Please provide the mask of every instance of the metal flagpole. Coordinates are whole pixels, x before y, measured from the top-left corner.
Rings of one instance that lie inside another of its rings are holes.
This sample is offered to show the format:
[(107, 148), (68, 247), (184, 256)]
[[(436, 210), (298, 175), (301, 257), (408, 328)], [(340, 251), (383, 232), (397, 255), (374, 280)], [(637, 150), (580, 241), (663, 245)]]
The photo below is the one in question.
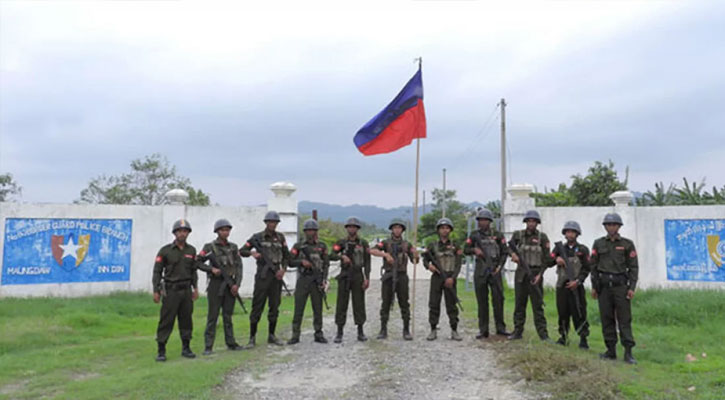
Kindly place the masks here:
[[(413, 246), (416, 253), (417, 253), (417, 243), (418, 206), (419, 180), (420, 147), (420, 138), (416, 138), (416, 158), (415, 181), (415, 199), (413, 211), (413, 222), (412, 226), (413, 234)], [(411, 327), (410, 325), (411, 332), (414, 336), (415, 322), (416, 277), (417, 267), (417, 260), (414, 260), (413, 279), (411, 314)], [(417, 60), (419, 64), (419, 69), (422, 69), (422, 57), (418, 57)]]

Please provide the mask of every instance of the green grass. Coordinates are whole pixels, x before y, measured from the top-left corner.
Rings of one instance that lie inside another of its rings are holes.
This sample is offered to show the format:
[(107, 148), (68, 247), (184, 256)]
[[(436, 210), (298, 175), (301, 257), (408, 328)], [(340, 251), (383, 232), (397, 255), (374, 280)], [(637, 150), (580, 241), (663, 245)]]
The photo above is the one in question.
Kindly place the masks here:
[[(197, 359), (189, 360), (180, 357), (181, 346), (176, 325), (167, 347), (168, 362), (160, 363), (154, 361), (156, 350), (155, 334), (160, 306), (153, 303), (150, 293), (117, 293), (113, 295), (72, 299), (50, 298), (28, 299), (1, 299), (0, 307), (0, 398), (26, 399), (43, 397), (97, 399), (119, 398), (134, 399), (159, 399), (163, 398), (188, 399), (209, 398), (215, 396), (214, 390), (231, 370), (252, 360), (256, 363), (274, 361), (266, 358), (266, 340), (257, 340), (263, 344), (251, 351), (231, 352), (225, 349), (220, 315), (214, 356), (201, 357), (207, 305), (205, 297), (196, 302), (193, 317), (194, 328), (192, 348), (197, 354)], [(237, 304), (234, 317), (235, 335), (240, 343), (245, 343), (249, 332), (248, 314), (242, 314)], [(289, 331), (293, 312), (293, 298), (283, 296), (278, 327), (282, 332)], [(259, 326), (259, 336), (263, 339), (267, 332), (266, 311)], [(303, 328), (310, 323), (311, 312), (309, 303)], [(335, 304), (335, 290), (330, 290), (328, 302)], [(245, 299), (246, 308), (251, 309), (251, 300)]]
[[(639, 399), (725, 399), (725, 292), (710, 290), (639, 290), (633, 300), (633, 331), (637, 345), (633, 351), (639, 365), (631, 366), (622, 362), (623, 348), (618, 346), (618, 362), (599, 361), (598, 353), (605, 351), (597, 302), (587, 293), (587, 307), (591, 333), (588, 339), (592, 350), (584, 351), (577, 349), (578, 338), (569, 333), (573, 344), (566, 348), (556, 345), (546, 345), (539, 341), (534, 328), (530, 304), (527, 309), (527, 323), (523, 340), (515, 343), (499, 342), (493, 344), (499, 350), (504, 364), (514, 367), (527, 379), (538, 384), (555, 398), (590, 399), (624, 398)], [(549, 334), (555, 341), (558, 337), (557, 316), (554, 289), (545, 292), (545, 310)], [(476, 319), (476, 306), (474, 292), (460, 291), (467, 319)], [(508, 328), (513, 329), (514, 292), (506, 288), (505, 316)], [(698, 359), (688, 363), (685, 358), (688, 352)]]

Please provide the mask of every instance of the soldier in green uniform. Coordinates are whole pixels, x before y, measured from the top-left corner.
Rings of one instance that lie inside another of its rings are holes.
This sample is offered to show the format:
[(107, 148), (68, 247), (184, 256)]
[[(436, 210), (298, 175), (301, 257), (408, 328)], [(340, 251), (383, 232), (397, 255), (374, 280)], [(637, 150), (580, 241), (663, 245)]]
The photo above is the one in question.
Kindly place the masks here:
[(347, 316), (347, 310), (351, 297), (354, 322), (357, 326), (358, 336), (358, 341), (367, 341), (363, 326), (366, 321), (365, 292), (369, 286), (371, 266), (370, 248), (368, 242), (357, 235), (362, 225), (357, 217), (351, 217), (346, 220), (345, 227), (348, 234), (347, 238), (341, 239), (336, 242), (330, 254), (330, 259), (334, 261), (341, 260), (341, 272), (336, 278), (338, 282), (335, 322), (337, 326), (337, 333), (334, 339), (334, 343), (341, 343)]
[(290, 267), (297, 268), (298, 272), (294, 293), (295, 297), (294, 314), (292, 325), (292, 336), (287, 343), (291, 345), (299, 343), (303, 316), (308, 297), (310, 296), (313, 313), (314, 341), (318, 343), (327, 343), (322, 330), (323, 321), (322, 312), (322, 304), (324, 292), (327, 288), (327, 279), (329, 267), (329, 258), (326, 244), (318, 240), (317, 235), (319, 227), (317, 221), (310, 219), (303, 224), (304, 238), (294, 245), (291, 251)]
[(456, 287), (457, 278), (461, 268), (462, 258), (462, 249), (451, 241), (449, 235), (454, 229), (452, 221), (447, 218), (441, 218), (437, 223), (436, 228), (439, 240), (428, 245), (423, 256), (423, 266), (432, 272), (429, 295), (429, 322), (432, 330), (426, 339), (430, 341), (437, 339), (437, 326), (439, 321), (441, 297), (445, 298), (446, 311), (449, 319), (452, 340), (461, 341), (461, 337), (457, 330), (459, 320), (458, 315)]
[(476, 295), (478, 310), (478, 320), (479, 332), (476, 338), (480, 339), (489, 337), (489, 312), (488, 299), (489, 287), (491, 294), (491, 300), (496, 328), (496, 334), (507, 336), (511, 334), (506, 329), (504, 318), (504, 296), (502, 276), (501, 272), (508, 256), (505, 236), (490, 225), (494, 219), (493, 213), (489, 209), (482, 208), (476, 215), (478, 230), (471, 233), (464, 246), (464, 255), (475, 255), (475, 264), (474, 287)]
[(256, 343), (257, 326), (262, 314), (265, 302), (269, 302), (268, 315), (268, 344), (284, 345), (275, 335), (276, 327), (281, 299), (282, 281), (289, 262), (289, 254), (284, 235), (275, 230), (280, 221), (279, 213), (272, 211), (268, 211), (263, 219), (266, 225), (266, 230), (253, 234), (240, 250), (240, 256), (245, 257), (251, 256), (256, 259), (257, 266), (250, 317), (250, 334), (248, 347), (253, 347)]
[(190, 348), (190, 341), (192, 337), (192, 322), (193, 302), (198, 298), (196, 249), (185, 241), (191, 232), (191, 226), (184, 218), (174, 223), (172, 229), (175, 238), (173, 242), (162, 247), (156, 256), (153, 270), (152, 285), (154, 290), (153, 299), (156, 304), (161, 301), (160, 320), (158, 325), (156, 339), (158, 346), (156, 361), (166, 361), (166, 344), (171, 333), (176, 319), (178, 318), (180, 335), (182, 342), (182, 356), (188, 358), (194, 358), (195, 355)]
[(592, 281), (592, 298), (598, 299), (603, 335), (607, 351), (599, 355), (604, 359), (616, 359), (617, 327), (618, 324), (620, 340), (625, 350), (624, 361), (633, 365), (637, 362), (632, 355), (632, 349), (635, 345), (631, 324), (631, 301), (634, 296), (638, 277), (638, 261), (637, 254), (634, 244), (631, 240), (621, 237), (618, 232), (623, 224), (621, 217), (615, 213), (605, 214), (603, 222), (607, 235), (596, 240), (592, 247), (591, 259)]
[(546, 268), (552, 265), (549, 240), (546, 234), (536, 228), (541, 222), (541, 218), (538, 212), (534, 210), (528, 210), (525, 215), (523, 221), (527, 225), (524, 230), (514, 232), (510, 242), (520, 251), (518, 255), (511, 251), (511, 258), (514, 263), (520, 264), (519, 255), (532, 271), (528, 275), (519, 264), (515, 272), (515, 296), (514, 331), (508, 339), (521, 339), (526, 318), (526, 306), (530, 297), (535, 326), (540, 339), (544, 341), (550, 341), (547, 330), (547, 325), (543, 308), (543, 274)]
[[(242, 350), (234, 338), (232, 318), (238, 292), (242, 279), (242, 261), (239, 255), (239, 250), (236, 244), (228, 240), (232, 227), (231, 223), (225, 219), (215, 221), (214, 231), (217, 235), (217, 239), (205, 245), (197, 258), (200, 262), (199, 268), (207, 272), (208, 280), (207, 292), (208, 308), (207, 323), (205, 333), (205, 346), (204, 355), (211, 355), (216, 334), (217, 322), (220, 308), (222, 312), (225, 342), (229, 350)], [(230, 288), (224, 279), (221, 270), (211, 265), (207, 266), (204, 264), (209, 258), (211, 254), (217, 262), (217, 265), (223, 268), (234, 283)]]
[(417, 264), (418, 260), (417, 251), (411, 243), (403, 239), (402, 235), (406, 228), (405, 223), (399, 219), (394, 219), (389, 226), (391, 237), (379, 243), (370, 250), (371, 255), (383, 257), (382, 298), (382, 303), (380, 312), (381, 324), (381, 329), (377, 337), (379, 339), (387, 339), (387, 324), (391, 307), (396, 294), (403, 322), (403, 340), (413, 340), (409, 327), (410, 317), (409, 290), (408, 285), (407, 266), (409, 259)]
[[(587, 339), (589, 332), (589, 326), (586, 313), (586, 298), (583, 284), (589, 274), (590, 269), (589, 265), (590, 257), (588, 248), (576, 240), (581, 233), (580, 225), (575, 221), (568, 221), (563, 226), (562, 233), (567, 241), (561, 244), (561, 248), (555, 247), (552, 253), (552, 257), (557, 265), (557, 274), (556, 293), (559, 331), (560, 335), (557, 344), (567, 345), (571, 318), (575, 330), (580, 336), (579, 348), (589, 349)], [(574, 279), (570, 281), (566, 268), (567, 261), (573, 272)], [(564, 255), (560, 252), (562, 248)]]

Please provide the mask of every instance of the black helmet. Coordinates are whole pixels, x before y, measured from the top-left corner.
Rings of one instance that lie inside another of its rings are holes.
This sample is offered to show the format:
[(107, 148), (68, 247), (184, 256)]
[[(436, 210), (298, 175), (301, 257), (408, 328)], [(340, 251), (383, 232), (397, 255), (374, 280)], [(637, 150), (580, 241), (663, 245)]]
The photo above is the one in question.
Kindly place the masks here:
[(304, 222), (303, 227), (303, 231), (310, 230), (319, 230), (319, 226), (317, 221), (313, 219), (309, 219)]
[(578, 235), (581, 235), (582, 232), (579, 224), (575, 221), (567, 221), (564, 225), (562, 229), (562, 234), (565, 234), (565, 231), (570, 230), (577, 232)]
[(392, 220), (389, 226), (389, 230), (393, 230), (392, 229), (394, 225), (398, 225), (402, 226), (404, 232), (406, 229), (406, 222), (399, 218), (396, 218)]
[(613, 224), (623, 225), (623, 223), (622, 219), (620, 215), (616, 213), (609, 213), (605, 215), (605, 216), (602, 223), (603, 225), (612, 223)]
[(436, 225), (436, 230), (441, 226), (446, 225), (450, 227), (452, 232), (454, 228), (452, 221), (448, 218), (444, 218), (446, 217), (439, 219)]
[(176, 221), (173, 225), (172, 229), (172, 233), (175, 233), (177, 230), (182, 229), (187, 229), (190, 233), (192, 230), (190, 225), (186, 219), (181, 219)]
[(476, 220), (485, 219), (492, 221), (494, 220), (494, 216), (492, 212), (485, 208), (483, 208), (478, 211), (476, 216)]
[(280, 221), (280, 217), (279, 214), (275, 211), (269, 211), (265, 214), (264, 218), (264, 222), (271, 221), (275, 221), (279, 222)]
[(359, 228), (361, 228), (361, 223), (359, 219), (357, 217), (351, 216), (346, 221), (344, 227), (351, 226), (355, 226)]
[(214, 231), (215, 233), (220, 229), (225, 227), (232, 228), (232, 224), (226, 219), (220, 219), (216, 221), (214, 225)]
[(528, 219), (533, 219), (537, 221), (539, 223), (541, 223), (541, 218), (539, 212), (535, 210), (530, 210), (525, 213), (523, 220), (524, 223)]

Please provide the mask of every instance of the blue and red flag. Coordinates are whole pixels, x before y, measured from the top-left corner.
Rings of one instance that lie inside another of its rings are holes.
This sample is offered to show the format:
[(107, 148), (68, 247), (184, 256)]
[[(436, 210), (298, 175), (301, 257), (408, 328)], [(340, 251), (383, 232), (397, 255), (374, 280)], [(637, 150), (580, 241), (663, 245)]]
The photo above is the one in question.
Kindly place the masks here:
[(415, 138), (426, 138), (426, 125), (423, 98), (422, 71), (420, 67), (415, 75), (411, 78), (395, 99), (357, 132), (354, 138), (354, 142), (360, 152), (366, 155), (372, 155), (392, 152), (410, 144)]

